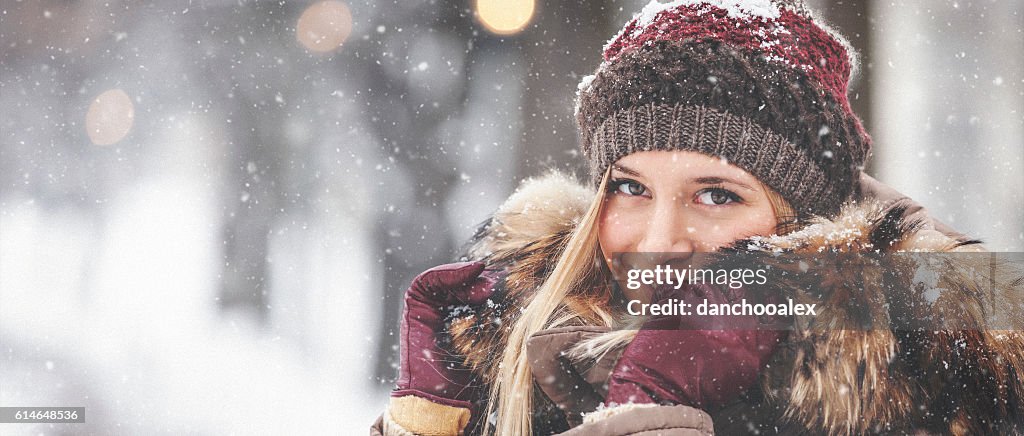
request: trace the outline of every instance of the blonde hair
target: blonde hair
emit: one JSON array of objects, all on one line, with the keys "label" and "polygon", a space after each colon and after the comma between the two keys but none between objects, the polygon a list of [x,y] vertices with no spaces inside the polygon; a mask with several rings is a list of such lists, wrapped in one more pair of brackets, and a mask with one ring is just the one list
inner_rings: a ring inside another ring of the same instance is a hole
[{"label": "blonde hair", "polygon": [[[576,319],[581,319],[589,325],[607,326],[613,330],[580,342],[567,352],[571,360],[596,359],[629,343],[644,320],[640,317],[628,317],[611,307],[614,291],[606,263],[600,253],[597,227],[611,170],[609,166],[602,177],[595,197],[569,237],[554,267],[523,310],[513,327],[499,361],[499,371],[491,386],[484,418],[485,434],[493,430],[498,435],[532,435],[534,397],[533,376],[526,353],[526,344],[530,337],[539,331],[564,325]],[[770,201],[781,230],[796,222],[796,215],[789,203],[767,186],[762,185]],[[496,421],[489,419],[496,412]]]},{"label": "blonde hair", "polygon": [[801,224],[801,218],[789,202],[772,188],[759,181],[769,201],[776,219],[776,235],[785,235],[799,228]]},{"label": "blonde hair", "polygon": [[493,430],[500,435],[532,435],[532,417],[534,398],[533,378],[526,353],[526,343],[533,334],[542,330],[564,325],[575,318],[582,318],[591,324],[613,326],[617,323],[607,304],[587,304],[586,300],[593,302],[594,297],[607,303],[612,297],[613,288],[609,286],[603,260],[598,257],[597,223],[604,200],[610,169],[602,177],[597,194],[569,237],[553,269],[523,310],[512,329],[499,363],[499,371],[490,389],[488,405],[484,416],[487,430],[491,429],[490,415],[497,411],[497,418]]}]

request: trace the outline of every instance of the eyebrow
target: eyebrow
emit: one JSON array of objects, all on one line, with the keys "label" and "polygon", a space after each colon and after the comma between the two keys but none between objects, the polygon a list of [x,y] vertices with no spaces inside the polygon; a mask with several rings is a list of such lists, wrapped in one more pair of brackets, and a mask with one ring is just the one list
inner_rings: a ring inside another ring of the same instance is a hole
[{"label": "eyebrow", "polygon": [[[700,184],[714,184],[731,183],[742,187],[752,191],[756,191],[756,189],[747,184],[731,178],[716,176],[705,176],[692,179],[690,181]],[[620,164],[613,164],[612,167],[617,170],[636,177],[642,177],[642,175],[637,171]]]},{"label": "eyebrow", "polygon": [[641,177],[641,175],[638,171],[634,170],[622,165],[618,164],[613,164],[612,166],[613,168],[630,175],[637,177]]},{"label": "eyebrow", "polygon": [[720,184],[724,182],[735,184],[752,191],[756,191],[757,190],[747,184],[738,181],[734,179],[722,177],[712,176],[707,176],[705,177],[700,177],[693,179],[691,179],[697,183],[704,184]]}]

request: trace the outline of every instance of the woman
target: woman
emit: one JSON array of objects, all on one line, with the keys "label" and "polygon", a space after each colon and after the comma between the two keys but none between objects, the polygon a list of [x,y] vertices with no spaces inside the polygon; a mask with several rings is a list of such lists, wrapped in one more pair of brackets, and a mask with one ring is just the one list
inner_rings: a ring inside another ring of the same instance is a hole
[{"label": "woman", "polygon": [[[935,279],[956,291],[935,298],[915,315],[927,317],[955,301],[968,309],[958,312],[974,330],[950,331],[899,330],[892,304],[923,297],[919,291],[893,297],[890,287],[899,287],[907,277],[857,269],[879,279],[854,286],[832,279],[820,293],[803,293],[795,283],[779,280],[775,290],[831,308],[808,323],[791,323],[787,329],[697,329],[662,327],[628,314],[627,300],[655,302],[667,296],[658,289],[629,290],[612,280],[633,266],[618,253],[667,253],[654,261],[686,262],[696,253],[866,253],[913,251],[944,252],[981,250],[977,244],[929,221],[914,203],[869,200],[866,196],[890,197],[892,192],[861,174],[871,141],[850,108],[845,92],[856,62],[845,40],[819,22],[800,2],[683,0],[667,4],[650,3],[605,46],[603,64],[581,84],[575,113],[595,191],[557,173],[525,183],[478,232],[464,262],[436,267],[416,277],[408,291],[402,324],[400,377],[387,410],[371,430],[376,434],[670,434],[927,432],[946,435],[1022,431],[1024,346],[1019,318],[995,332],[981,309],[992,305],[971,291],[979,280],[990,284],[1008,312],[1021,300],[1019,274],[1000,268],[985,276],[944,275]],[[870,329],[852,329],[865,306],[849,302],[869,302],[867,311],[893,316],[889,323]],[[708,299],[733,299],[738,296],[713,287],[700,289]],[[850,269],[838,262],[825,266],[841,272]]]}]

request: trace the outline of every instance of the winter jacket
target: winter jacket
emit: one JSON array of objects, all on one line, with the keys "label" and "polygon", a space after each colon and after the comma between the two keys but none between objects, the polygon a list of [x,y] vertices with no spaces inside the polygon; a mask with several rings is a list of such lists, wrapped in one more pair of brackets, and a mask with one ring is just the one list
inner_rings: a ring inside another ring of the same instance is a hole
[{"label": "winter jacket", "polygon": [[[598,410],[617,356],[614,352],[597,361],[569,362],[563,352],[581,340],[606,331],[605,327],[574,325],[537,332],[528,342],[527,352],[536,383],[534,435],[602,435],[815,434],[1021,434],[1024,430],[1024,303],[1024,275],[1018,265],[991,265],[991,275],[948,274],[937,279],[948,292],[921,305],[919,289],[892,298],[891,288],[907,285],[896,278],[859,269],[865,279],[854,286],[831,286],[829,292],[801,293],[800,284],[778,281],[783,291],[831,309],[808,322],[793,327],[756,384],[735,402],[717,410],[706,411],[684,405],[625,405]],[[555,173],[525,182],[478,232],[466,254],[468,259],[485,259],[505,273],[495,286],[494,302],[452,319],[445,341],[461,354],[485,382],[493,379],[510,325],[549,271],[575,225],[595,195],[592,190],[567,177]],[[809,253],[838,251],[847,253],[894,252],[969,252],[981,250],[969,242],[920,225],[912,211],[867,200],[846,208],[832,220],[818,219],[801,231],[737,243],[730,251]],[[911,306],[916,317],[962,317],[951,324],[976,326],[972,329],[931,331],[899,328],[896,319]],[[411,432],[394,422],[386,411],[371,428],[371,435],[428,434]],[[865,313],[880,314],[886,322],[870,329],[842,328],[859,322]],[[482,416],[471,416],[466,434],[480,432]],[[452,411],[438,411],[422,403],[423,416],[443,416]],[[998,330],[984,328],[991,319],[1002,319]],[[836,264],[834,270],[845,271],[845,265]],[[475,410],[485,410],[482,401]]]}]

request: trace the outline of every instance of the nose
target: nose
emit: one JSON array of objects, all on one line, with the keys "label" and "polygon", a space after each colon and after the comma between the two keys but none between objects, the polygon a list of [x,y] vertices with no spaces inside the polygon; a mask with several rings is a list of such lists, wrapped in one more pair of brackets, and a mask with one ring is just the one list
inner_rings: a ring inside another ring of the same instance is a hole
[{"label": "nose", "polygon": [[683,206],[677,201],[672,200],[668,201],[656,201],[651,214],[648,218],[642,239],[637,246],[638,251],[646,253],[674,253],[673,258],[678,258],[685,253],[687,257],[694,252],[695,245],[694,240],[695,235],[692,228],[688,226],[687,214]]}]

